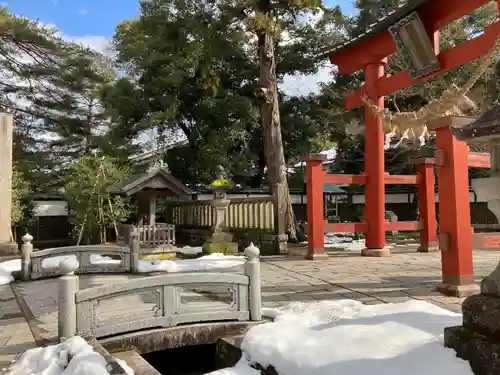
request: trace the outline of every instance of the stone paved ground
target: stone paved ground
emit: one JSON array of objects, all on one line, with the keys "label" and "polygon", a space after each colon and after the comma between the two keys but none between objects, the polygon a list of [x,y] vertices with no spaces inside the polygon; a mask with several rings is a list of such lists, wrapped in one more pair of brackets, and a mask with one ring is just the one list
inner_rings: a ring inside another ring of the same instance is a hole
[{"label": "stone paved ground", "polygon": [[[360,257],[358,253],[338,252],[331,252],[329,260],[317,261],[307,261],[303,259],[303,249],[299,249],[294,256],[265,257],[262,262],[262,299],[265,306],[278,306],[293,301],[352,298],[368,304],[405,301],[410,298],[423,299],[450,310],[459,312],[462,299],[442,296],[434,290],[440,279],[440,253],[424,254],[396,249],[391,258],[370,258]],[[34,346],[36,342],[41,345],[57,333],[57,291],[56,278],[27,283],[17,283],[0,287],[0,368],[14,358],[16,354]],[[105,306],[102,315],[107,319],[116,319],[132,313],[137,316],[150,313],[154,303],[148,295],[135,295]],[[492,271],[498,262],[500,251],[474,251],[475,270],[478,281]],[[86,275],[81,278],[81,289],[108,283],[114,283],[138,276],[126,275]]]}]

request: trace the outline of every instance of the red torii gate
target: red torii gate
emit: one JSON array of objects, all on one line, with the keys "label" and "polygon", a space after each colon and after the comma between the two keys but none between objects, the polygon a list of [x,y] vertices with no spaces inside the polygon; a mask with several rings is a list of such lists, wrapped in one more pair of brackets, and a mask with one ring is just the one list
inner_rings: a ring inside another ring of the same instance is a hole
[{"label": "red torii gate", "polygon": [[[426,80],[479,58],[488,52],[500,33],[500,22],[496,22],[486,28],[483,34],[443,52],[439,51],[439,29],[490,2],[489,0],[469,0],[465,1],[443,0],[437,2],[425,0],[419,0],[402,7],[397,11],[370,31],[341,46],[331,53],[330,61],[337,66],[340,74],[350,74],[363,69],[365,73],[365,85],[347,97],[345,107],[349,110],[362,105],[364,94],[380,109],[384,109],[384,96]],[[366,217],[361,229],[366,232],[366,248],[362,255],[375,256],[384,256],[390,253],[386,247],[385,232],[389,227],[385,220],[385,185],[398,176],[388,176],[384,170],[384,137],[381,118],[373,114],[371,109],[365,106],[365,174],[358,176],[346,176],[345,183],[365,183],[365,193]],[[406,71],[390,76],[384,73],[387,57],[397,52],[397,46],[388,30],[388,22],[395,23],[415,10],[427,32],[440,63],[440,68],[418,79],[411,79],[410,72]],[[449,174],[445,173],[446,168],[441,168],[439,178],[450,184],[446,187],[454,192],[461,191],[446,198],[443,207],[457,213],[463,205],[464,182],[467,189],[467,209],[469,221],[468,227],[470,228],[470,212],[468,206],[468,180],[460,166],[467,166],[469,158],[478,159],[477,155],[467,156],[467,146],[462,141],[458,147],[447,125],[436,126],[441,149],[446,149],[450,154],[446,158],[452,157],[451,163],[458,167]],[[472,241],[468,235],[464,237],[460,234],[464,223],[459,224],[450,222],[447,235],[452,237],[448,242],[447,256],[443,256],[443,283],[451,285],[463,285],[455,276],[468,274],[468,281],[472,275]],[[308,185],[308,215],[309,249],[308,258],[312,259],[320,257],[324,254],[323,235],[319,238],[324,226],[324,219],[319,217],[318,205],[322,202],[322,185],[312,183],[313,179],[319,179],[321,172],[317,167],[321,160],[311,160],[307,175]],[[421,207],[421,226],[433,224],[431,204],[435,199],[430,196],[431,167],[420,168],[420,178],[405,183],[419,183],[426,205],[430,212]],[[470,262],[463,260],[460,238],[465,238],[465,248],[470,250]],[[427,227],[428,237],[432,237],[432,228]],[[481,166],[485,166],[484,158],[479,157]],[[470,166],[476,166],[473,159]]]}]

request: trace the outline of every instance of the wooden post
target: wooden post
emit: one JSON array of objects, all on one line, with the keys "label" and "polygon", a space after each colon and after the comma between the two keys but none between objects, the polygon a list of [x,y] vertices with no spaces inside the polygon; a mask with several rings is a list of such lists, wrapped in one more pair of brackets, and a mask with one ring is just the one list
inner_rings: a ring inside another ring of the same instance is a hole
[{"label": "wooden post", "polygon": [[473,233],[471,225],[469,195],[468,164],[468,147],[466,143],[457,140],[451,131],[451,127],[463,126],[474,120],[474,118],[449,116],[429,123],[429,128],[436,131],[436,153],[435,158],[438,175],[438,184],[440,223],[439,244],[442,256],[442,284],[437,288],[441,292],[448,295],[460,297],[478,293],[480,289],[474,283],[472,245],[472,239]]},{"label": "wooden post", "polygon": [[[379,116],[375,116],[369,107],[365,105],[365,171],[367,175],[367,181],[365,185],[365,220],[367,225],[366,236],[366,248],[362,250],[362,256],[390,256],[390,251],[385,245],[385,205],[384,162],[384,135],[382,127],[382,120]],[[377,80],[384,77],[384,62],[378,62],[369,64],[365,68],[365,76],[366,84],[370,99],[380,109],[384,109],[384,98],[377,93]]]},{"label": "wooden post", "polygon": [[63,275],[58,279],[58,339],[69,338],[77,334],[77,321],[76,300],[75,296],[79,289],[79,277],[74,273],[78,267],[78,262],[72,258],[67,258],[60,262],[59,267]]},{"label": "wooden post", "polygon": [[[156,222],[156,201],[157,197],[156,194],[156,190],[152,189],[149,191],[148,200],[148,210],[149,216],[148,223],[154,235],[154,230]],[[155,239],[153,236],[153,240]]]},{"label": "wooden post", "polygon": [[261,304],[261,287],[260,264],[259,258],[260,250],[252,243],[243,251],[247,259],[244,266],[245,275],[249,277],[249,302],[250,320],[255,321],[259,321],[262,319]]},{"label": "wooden post", "polygon": [[317,154],[312,154],[308,156],[306,167],[307,201],[307,215],[308,253],[305,259],[314,260],[329,258],[324,249],[324,226],[325,222],[324,213],[323,188],[324,184],[324,172],[322,167],[323,161],[327,158],[323,155]]},{"label": "wooden post", "polygon": [[33,252],[33,244],[30,242],[34,239],[30,234],[26,233],[22,238],[23,243],[21,246],[21,279],[24,281],[29,281],[31,277],[31,256]]},{"label": "wooden post", "polygon": [[134,273],[138,273],[139,271],[139,265],[140,245],[139,234],[135,227],[134,227],[132,231],[133,232],[130,232],[129,244],[130,250],[130,262],[131,272]]},{"label": "wooden post", "polygon": [[420,247],[418,248],[418,252],[435,252],[439,250],[439,247],[437,241],[437,228],[435,202],[435,179],[434,172],[435,160],[431,158],[417,158],[413,162],[416,166],[418,183],[417,187],[418,195],[419,228],[420,234]]}]

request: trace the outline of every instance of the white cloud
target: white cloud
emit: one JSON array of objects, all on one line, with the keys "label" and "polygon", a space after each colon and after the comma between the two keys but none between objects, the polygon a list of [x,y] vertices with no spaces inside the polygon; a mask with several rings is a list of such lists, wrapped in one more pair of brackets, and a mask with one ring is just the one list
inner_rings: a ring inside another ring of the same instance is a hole
[{"label": "white cloud", "polygon": [[283,81],[280,86],[281,90],[287,94],[293,96],[297,96],[306,95],[310,93],[317,93],[319,90],[319,83],[328,83],[332,79],[330,74],[334,68],[329,62],[328,65],[319,69],[318,73],[311,75],[289,75],[285,76]]},{"label": "white cloud", "polygon": [[86,46],[99,52],[107,56],[111,56],[111,52],[109,47],[110,43],[110,40],[103,36],[95,35],[79,35],[75,36],[66,34],[62,31],[54,24],[41,24],[45,27],[59,30],[56,35],[65,40],[69,41]]},{"label": "white cloud", "polygon": [[87,46],[105,55],[110,56],[111,52],[109,48],[110,40],[103,36],[92,35],[78,36],[71,36],[62,34],[62,38],[70,41]]}]

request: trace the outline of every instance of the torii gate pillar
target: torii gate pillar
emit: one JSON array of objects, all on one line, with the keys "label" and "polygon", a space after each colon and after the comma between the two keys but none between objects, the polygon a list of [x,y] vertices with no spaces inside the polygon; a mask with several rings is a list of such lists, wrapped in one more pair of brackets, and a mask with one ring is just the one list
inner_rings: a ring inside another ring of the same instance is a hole
[{"label": "torii gate pillar", "polygon": [[[384,176],[384,135],[380,116],[375,116],[370,108],[366,104],[365,109],[365,171],[368,176],[365,187],[365,204],[366,210],[364,219],[367,225],[366,234],[366,248],[360,253],[364,256],[390,256],[390,250],[385,247],[385,199]],[[377,91],[377,81],[384,76],[384,61],[366,65],[364,69],[367,89],[370,98],[380,109],[384,109],[384,97],[379,95]]]},{"label": "torii gate pillar", "polygon": [[463,117],[454,117],[450,116],[436,120],[428,124],[429,129],[436,131],[436,145],[435,160],[438,176],[438,188],[440,217],[439,238],[439,246],[441,251],[442,265],[442,283],[437,290],[444,294],[458,297],[462,297],[478,293],[480,289],[474,282],[472,245],[473,231],[470,220],[470,209],[468,171],[468,146],[465,142],[457,140],[450,127],[460,127],[472,122],[475,118]]}]

